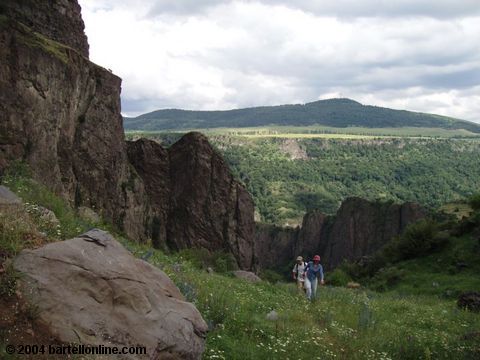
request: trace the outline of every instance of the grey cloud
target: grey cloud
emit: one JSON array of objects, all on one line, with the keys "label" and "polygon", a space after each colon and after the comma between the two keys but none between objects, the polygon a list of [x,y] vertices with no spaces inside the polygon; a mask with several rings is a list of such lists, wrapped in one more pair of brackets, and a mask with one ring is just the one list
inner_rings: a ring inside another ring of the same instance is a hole
[{"label": "grey cloud", "polygon": [[429,88],[438,88],[449,89],[453,88],[458,89],[468,88],[476,86],[480,84],[480,66],[478,65],[469,69],[449,72],[444,74],[435,74],[425,75],[421,77],[419,82],[424,84],[428,84]]},{"label": "grey cloud", "polygon": [[[480,35],[479,18],[480,0],[443,1],[439,0],[375,1],[371,0],[361,1],[356,0],[320,1],[260,0],[265,5],[283,4],[293,9],[300,9],[320,15],[326,14],[347,19],[341,22],[292,12],[292,23],[289,11],[260,8],[250,9],[221,6],[232,2],[215,0],[184,1],[146,0],[137,11],[144,15],[150,9],[149,16],[160,15],[146,20],[155,26],[150,30],[161,39],[165,34],[175,46],[175,31],[180,31],[181,45],[170,54],[158,46],[158,55],[170,68],[158,69],[158,73],[147,74],[140,64],[124,64],[124,68],[136,67],[136,73],[129,72],[124,78],[123,112],[132,115],[162,108],[220,109],[312,101],[326,94],[341,94],[347,97],[367,99],[366,103],[397,106],[416,105],[410,110],[435,111],[480,122],[480,51],[478,40]],[[234,34],[225,41],[215,41],[215,33],[209,32],[205,47],[189,41],[188,31],[196,31],[194,19],[184,32],[182,15],[201,14],[201,25],[215,24],[215,29],[224,34]],[[336,34],[322,33],[330,24],[347,35],[338,37],[338,43],[330,41]],[[187,70],[199,68],[215,75],[210,88],[210,77],[199,76]],[[156,58],[155,45],[149,42],[142,57]],[[186,62],[195,66],[186,67],[188,76],[176,76],[175,69],[182,69]],[[123,7],[138,2],[131,0],[119,0]],[[455,17],[479,14],[478,18],[460,19]],[[294,32],[304,25],[303,20],[307,23],[303,31]],[[160,76],[170,71],[171,77]],[[373,16],[369,18],[349,18],[349,17]],[[315,26],[325,20],[327,25]],[[275,18],[275,13],[283,17],[279,20]]]},{"label": "grey cloud", "polygon": [[[468,17],[480,14],[480,6],[478,0],[410,0],[396,1],[366,0],[284,0],[236,0],[237,2],[250,3],[261,3],[267,5],[281,5],[296,9],[313,13],[319,16],[333,16],[339,18],[366,17],[391,17],[414,16],[422,16],[445,19],[443,18]],[[184,14],[196,14],[204,12],[215,6],[236,2],[233,0],[154,0],[149,15],[154,16],[167,13]]]}]

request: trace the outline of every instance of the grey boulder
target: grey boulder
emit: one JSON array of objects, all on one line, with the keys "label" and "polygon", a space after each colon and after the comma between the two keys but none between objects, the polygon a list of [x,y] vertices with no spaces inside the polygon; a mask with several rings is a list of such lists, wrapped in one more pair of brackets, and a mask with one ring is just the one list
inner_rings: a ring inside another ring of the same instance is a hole
[{"label": "grey boulder", "polygon": [[20,198],[16,195],[9,189],[6,187],[2,185],[0,185],[0,208],[5,207],[5,208],[11,206],[17,206],[21,205],[22,202]]},{"label": "grey boulder", "polygon": [[233,272],[233,275],[238,278],[251,282],[259,282],[263,280],[260,280],[262,279],[252,272],[242,270],[238,270]]},{"label": "grey boulder", "polygon": [[14,268],[23,274],[19,283],[20,293],[24,300],[38,309],[38,316],[36,320],[46,325],[53,335],[61,342],[111,346],[145,346],[148,353],[144,356],[123,357],[127,359],[200,359],[203,352],[207,325],[194,305],[185,301],[179,290],[164,272],[142,260],[136,258],[108,233],[94,228],[86,233],[68,241],[52,243],[35,250],[23,250],[14,261]]}]

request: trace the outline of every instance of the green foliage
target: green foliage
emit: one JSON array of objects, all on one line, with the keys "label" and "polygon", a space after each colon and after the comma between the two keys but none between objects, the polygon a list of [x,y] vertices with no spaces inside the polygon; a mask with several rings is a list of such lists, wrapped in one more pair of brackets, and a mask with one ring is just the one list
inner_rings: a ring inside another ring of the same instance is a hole
[{"label": "green foliage", "polygon": [[[435,209],[446,203],[466,198],[480,188],[480,168],[477,163],[480,150],[480,142],[475,140],[456,140],[425,138],[327,139],[292,138],[296,144],[306,152],[308,160],[292,160],[285,146],[285,139],[263,137],[253,138],[237,135],[207,132],[209,139],[221,152],[228,162],[235,177],[244,183],[253,198],[262,222],[293,226],[301,224],[302,218],[306,211],[317,209],[329,214],[335,213],[342,201],[351,196],[356,196],[370,200],[402,202],[410,201],[419,203],[430,209]],[[179,137],[179,133],[147,133],[143,136],[151,137],[168,146]]]},{"label": "green foliage", "polygon": [[329,285],[338,286],[346,286],[350,281],[351,283],[352,279],[348,274],[348,273],[341,268],[336,268],[336,269],[328,274],[328,283]]},{"label": "green foliage", "polygon": [[369,282],[369,288],[378,291],[385,291],[392,288],[396,285],[403,279],[405,275],[404,271],[401,270],[395,267],[388,267],[384,268],[381,268],[373,277]]},{"label": "green foliage", "polygon": [[[77,216],[75,212],[65,200],[52,192],[46,187],[30,178],[30,169],[24,164],[20,163],[16,163],[8,169],[2,179],[2,184],[8,187],[20,197],[24,201],[25,205],[33,220],[37,226],[38,230],[45,232],[49,237],[61,239],[65,239],[73,237],[89,229],[92,225]],[[59,221],[59,226],[53,226],[41,219],[40,212],[40,206],[51,210],[55,215]]]},{"label": "green foliage", "polygon": [[394,263],[403,260],[425,256],[445,245],[449,238],[443,233],[439,235],[438,228],[438,224],[430,220],[422,220],[414,224],[409,225],[402,235],[393,240],[384,247],[383,254],[389,263],[390,262]]},{"label": "green foliage", "polygon": [[282,282],[285,280],[285,276],[282,276],[279,272],[269,269],[262,269],[259,273],[259,277],[263,280],[267,281],[271,283],[277,283]]},{"label": "green foliage", "polygon": [[470,205],[472,209],[476,211],[480,211],[480,193],[478,193],[470,197],[469,202]]},{"label": "green foliage", "polygon": [[206,249],[202,248],[194,248],[190,249],[184,249],[179,252],[180,256],[191,263],[195,268],[206,270],[209,266],[215,271],[221,273],[237,270],[238,266],[235,259],[231,253],[227,253],[223,251],[219,251],[211,252]]}]

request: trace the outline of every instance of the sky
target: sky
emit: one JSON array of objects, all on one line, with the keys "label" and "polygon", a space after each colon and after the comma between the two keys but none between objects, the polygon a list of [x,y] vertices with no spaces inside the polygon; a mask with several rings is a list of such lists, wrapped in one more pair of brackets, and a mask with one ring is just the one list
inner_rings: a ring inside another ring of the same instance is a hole
[{"label": "sky", "polygon": [[164,108],[178,108],[196,110],[220,110],[256,106],[303,103],[330,98],[350,98],[365,104],[447,115],[480,123],[480,0],[233,0],[79,0],[90,45],[90,59],[122,77],[122,113],[129,117]]}]

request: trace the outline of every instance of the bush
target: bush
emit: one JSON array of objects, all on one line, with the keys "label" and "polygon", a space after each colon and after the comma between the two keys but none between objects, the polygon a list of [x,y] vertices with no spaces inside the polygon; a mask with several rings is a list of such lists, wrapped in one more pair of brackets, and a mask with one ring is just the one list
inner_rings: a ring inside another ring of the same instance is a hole
[{"label": "bush", "polygon": [[216,272],[223,273],[239,269],[235,259],[231,253],[227,253],[222,251],[211,252],[204,248],[192,248],[180,251],[180,256],[191,262],[194,267],[205,270],[209,267],[213,268]]},{"label": "bush", "polygon": [[269,269],[264,269],[259,272],[259,277],[263,280],[265,280],[271,283],[283,282],[286,279],[281,274],[273,270]]},{"label": "bush", "polygon": [[340,268],[336,268],[333,272],[329,273],[328,277],[327,282],[329,285],[338,286],[346,286],[350,281],[351,283],[352,279],[345,271]]},{"label": "bush", "polygon": [[387,261],[394,263],[403,260],[410,259],[427,255],[432,251],[439,249],[448,242],[448,235],[444,233],[439,233],[437,224],[430,220],[422,220],[414,224],[408,226],[404,233],[386,246],[383,252],[386,257]]},{"label": "bush", "polygon": [[480,210],[480,193],[478,193],[469,198],[469,204],[472,208],[473,210],[478,211]]},{"label": "bush", "polygon": [[378,291],[385,291],[399,283],[403,278],[405,276],[405,272],[395,267],[388,268],[384,268],[379,270],[376,275],[372,278],[371,283],[371,288]]}]

